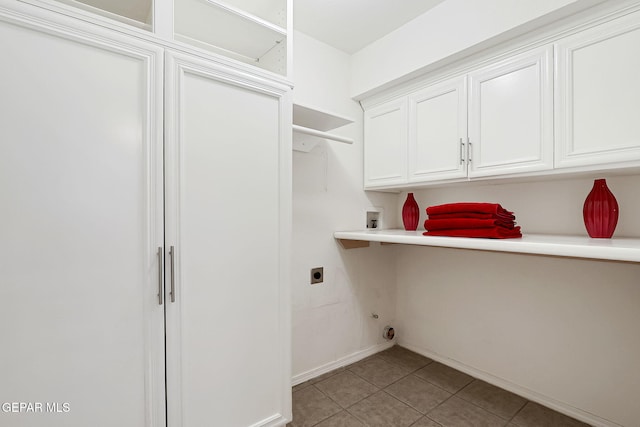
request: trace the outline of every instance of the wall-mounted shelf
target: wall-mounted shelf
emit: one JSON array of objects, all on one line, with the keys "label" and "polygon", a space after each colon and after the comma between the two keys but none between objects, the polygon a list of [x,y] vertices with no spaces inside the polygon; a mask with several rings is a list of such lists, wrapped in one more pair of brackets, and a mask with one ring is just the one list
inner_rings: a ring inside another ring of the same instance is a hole
[{"label": "wall-mounted shelf", "polygon": [[317,109],[297,104],[293,105],[293,149],[297,151],[309,152],[321,139],[327,139],[343,143],[351,144],[355,141],[351,138],[346,137],[326,132],[354,122],[352,119]]},{"label": "wall-mounted shelf", "polygon": [[531,234],[515,239],[489,239],[427,236],[423,236],[421,231],[396,230],[339,231],[334,233],[334,237],[338,240],[345,249],[349,249],[369,246],[369,242],[390,243],[478,250],[556,256],[563,257],[583,258],[640,263],[640,238],[630,238],[594,239],[584,236],[546,235]]}]

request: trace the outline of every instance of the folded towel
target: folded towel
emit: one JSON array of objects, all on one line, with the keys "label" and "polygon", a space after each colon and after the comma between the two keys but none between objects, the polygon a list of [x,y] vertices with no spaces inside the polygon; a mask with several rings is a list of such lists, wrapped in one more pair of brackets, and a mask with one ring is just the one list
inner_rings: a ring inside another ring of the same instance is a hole
[{"label": "folded towel", "polygon": [[429,214],[429,219],[438,219],[465,218],[488,219],[515,220],[515,215],[512,214],[500,213],[495,214],[491,213],[465,212],[457,212],[453,213],[433,214]]},{"label": "folded towel", "polygon": [[426,210],[429,216],[433,215],[465,212],[482,213],[509,215],[513,215],[513,212],[508,211],[499,204],[495,203],[469,202],[462,202],[456,203],[445,204],[428,207]]},{"label": "folded towel", "polygon": [[492,238],[496,239],[517,238],[522,237],[520,230],[520,226],[517,226],[511,229],[496,226],[491,228],[458,229],[436,230],[424,232],[423,235],[428,236],[443,236],[458,237],[481,238]]},{"label": "folded towel", "polygon": [[458,229],[490,228],[497,226],[509,229],[513,229],[515,225],[514,220],[492,219],[460,218],[440,219],[434,219],[430,216],[424,223],[424,228],[429,231],[435,230]]}]

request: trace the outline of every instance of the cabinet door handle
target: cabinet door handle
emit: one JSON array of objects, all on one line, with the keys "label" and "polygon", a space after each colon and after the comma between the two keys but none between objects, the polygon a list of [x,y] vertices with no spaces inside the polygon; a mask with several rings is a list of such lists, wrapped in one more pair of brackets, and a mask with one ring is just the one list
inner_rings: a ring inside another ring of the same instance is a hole
[{"label": "cabinet door handle", "polygon": [[461,137],[460,140],[460,164],[464,164],[464,156],[463,152],[464,148],[464,143]]},{"label": "cabinet door handle", "polygon": [[467,160],[470,164],[472,160],[472,158],[471,154],[472,152],[472,144],[469,139],[468,137],[467,139]]},{"label": "cabinet door handle", "polygon": [[163,266],[164,252],[162,247],[158,247],[157,255],[158,259],[158,301],[159,305],[163,305],[163,280],[164,270]]},{"label": "cabinet door handle", "polygon": [[170,288],[170,293],[171,303],[175,302],[175,251],[174,246],[170,246],[170,261],[171,267]]}]

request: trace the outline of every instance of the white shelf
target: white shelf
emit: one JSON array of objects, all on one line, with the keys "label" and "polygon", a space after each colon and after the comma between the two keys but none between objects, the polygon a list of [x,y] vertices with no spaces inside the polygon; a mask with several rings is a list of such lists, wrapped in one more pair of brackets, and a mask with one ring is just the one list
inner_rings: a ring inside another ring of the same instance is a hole
[{"label": "white shelf", "polygon": [[261,26],[281,35],[286,36],[287,34],[287,30],[280,26],[259,17],[222,1],[214,0],[202,0],[209,3],[213,6],[225,11],[247,21],[251,22],[259,26]]},{"label": "white shelf", "polygon": [[352,119],[342,116],[299,104],[293,104],[293,123],[300,126],[325,132],[331,130],[335,129],[354,122]]},{"label": "white shelf", "polygon": [[192,39],[257,60],[275,46],[283,41],[286,37],[282,29],[278,29],[273,25],[268,25],[257,18],[248,20],[248,15],[243,15],[231,8],[222,8],[205,0],[182,0],[175,3],[175,24],[176,38],[182,41]]},{"label": "white shelf", "polygon": [[531,234],[525,235],[521,238],[509,239],[492,239],[426,236],[422,235],[423,231],[408,231],[395,229],[387,230],[340,231],[334,233],[334,237],[347,249],[369,246],[369,242],[391,243],[479,250],[555,256],[632,262],[640,264],[640,238],[630,238],[594,239],[584,236],[544,235]]},{"label": "white shelf", "polygon": [[287,26],[287,0],[205,0],[213,3],[218,4],[228,8],[234,8],[241,14],[254,16],[284,28]]},{"label": "white shelf", "polygon": [[261,1],[255,0],[174,0],[174,36],[175,40],[239,60],[284,76],[288,76],[290,41],[288,29],[287,10],[288,0]]},{"label": "white shelf", "polygon": [[314,147],[320,139],[326,139],[349,144],[353,144],[354,139],[326,132],[354,122],[354,120],[321,110],[298,104],[293,104],[293,125],[292,129],[294,134],[293,145],[293,149],[297,151],[308,152]]},{"label": "white shelf", "polygon": [[140,0],[135,2],[135,4],[131,4],[124,2],[114,2],[110,0],[105,0],[101,1],[97,0],[55,0],[65,6],[62,7],[70,6],[74,12],[83,11],[102,16],[135,27],[143,29],[152,32],[151,17],[152,0]]}]

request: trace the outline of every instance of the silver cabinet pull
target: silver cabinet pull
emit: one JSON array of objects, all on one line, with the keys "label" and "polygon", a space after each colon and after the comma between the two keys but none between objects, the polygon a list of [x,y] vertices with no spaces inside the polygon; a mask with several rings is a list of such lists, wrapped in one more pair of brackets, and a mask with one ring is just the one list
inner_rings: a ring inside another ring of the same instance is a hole
[{"label": "silver cabinet pull", "polygon": [[170,294],[171,302],[175,302],[175,251],[174,246],[170,246],[170,258],[171,268],[170,289]]},{"label": "silver cabinet pull", "polygon": [[468,137],[467,139],[467,160],[470,164],[472,161],[472,155],[471,157],[472,149],[472,144],[469,139]]},{"label": "silver cabinet pull", "polygon": [[460,138],[460,164],[464,164],[464,157],[463,153],[464,145],[462,138]]},{"label": "silver cabinet pull", "polygon": [[157,251],[158,261],[158,299],[159,305],[163,305],[163,278],[164,272],[163,263],[164,255],[162,247],[158,247],[158,253]]}]

